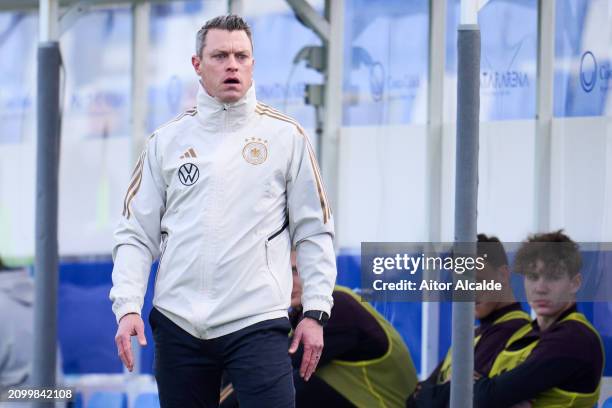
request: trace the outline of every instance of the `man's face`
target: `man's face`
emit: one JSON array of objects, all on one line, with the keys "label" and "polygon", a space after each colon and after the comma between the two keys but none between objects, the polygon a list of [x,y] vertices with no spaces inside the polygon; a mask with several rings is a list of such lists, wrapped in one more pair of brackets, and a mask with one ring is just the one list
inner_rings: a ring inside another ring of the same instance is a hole
[{"label": "man's face", "polygon": [[218,29],[211,29],[207,33],[201,57],[194,55],[192,59],[192,64],[208,94],[216,98],[223,103],[232,103],[237,101],[245,95],[252,83],[252,77],[254,62],[250,40],[245,31],[239,30],[230,31]]},{"label": "man's face", "polygon": [[[475,305],[475,317],[480,320],[484,319],[501,306],[499,302],[507,301],[507,299],[503,299],[498,291],[480,291],[476,294]],[[509,272],[508,267],[505,265],[498,267],[485,262],[485,267],[481,270],[476,270],[476,281],[481,282],[487,280],[491,280],[502,283],[502,285],[507,285],[506,276]]]},{"label": "man's face", "polygon": [[524,284],[529,304],[538,316],[553,317],[558,315],[571,304],[575,302],[575,295],[580,287],[581,280],[580,273],[571,278],[565,270],[555,271],[545,271],[545,265],[540,259],[536,263],[534,270],[525,274]]}]

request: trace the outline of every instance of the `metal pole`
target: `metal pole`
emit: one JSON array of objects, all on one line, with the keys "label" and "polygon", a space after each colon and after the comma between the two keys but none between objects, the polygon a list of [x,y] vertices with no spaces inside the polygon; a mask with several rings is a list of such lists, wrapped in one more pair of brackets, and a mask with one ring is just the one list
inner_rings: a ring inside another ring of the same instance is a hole
[{"label": "metal pole", "polygon": [[553,111],[553,91],[555,34],[554,30],[556,6],[555,0],[539,0],[538,5],[538,53],[537,76],[537,111],[535,151],[535,171],[534,196],[535,200],[534,231],[548,231],[550,224],[551,153],[551,142]]},{"label": "metal pole", "polygon": [[[445,63],[446,1],[430,0],[429,49],[428,123],[427,147],[427,175],[426,214],[428,229],[428,240],[432,243],[439,242],[441,238],[441,223],[442,171],[442,136]],[[432,372],[438,361],[439,337],[439,302],[427,301],[423,300],[422,307],[422,329],[420,378],[425,378]],[[437,274],[430,279],[437,279]]]},{"label": "metal pole", "polygon": [[[329,13],[329,25],[334,28],[330,30],[327,44],[327,72],[325,84],[324,121],[324,127],[321,148],[321,169],[323,178],[326,185],[330,204],[334,210],[338,210],[340,206],[338,171],[340,134],[342,125],[342,87],[344,60],[344,20],[345,4],[344,0],[326,0],[326,8]],[[335,217],[336,233],[335,241],[340,244],[341,238],[338,217]]]},{"label": "metal pole", "polygon": [[479,0],[461,0],[460,9],[460,25],[477,25],[477,20],[479,4]]},{"label": "metal pole", "polygon": [[[462,1],[462,20],[458,32],[458,85],[457,108],[457,139],[455,205],[455,244],[475,243],[477,234],[478,155],[479,119],[480,33],[476,20],[476,10],[473,6],[474,2]],[[473,381],[474,353],[473,341],[474,335],[474,302],[465,300],[453,302],[452,337],[452,365],[450,408],[471,408],[473,404]],[[475,245],[467,245],[468,253],[475,253]]]},{"label": "metal pole", "polygon": [[228,0],[228,12],[231,14],[242,15],[243,11],[243,1],[241,0]]},{"label": "metal pole", "polygon": [[[37,119],[37,162],[35,250],[35,293],[32,385],[39,387],[50,387],[56,384],[57,322],[58,262],[58,184],[60,119],[59,114],[60,74],[61,56],[57,40],[58,22],[58,8],[57,1],[41,1],[41,40],[38,50]],[[35,406],[39,407],[46,406],[44,402],[37,402]]]},{"label": "metal pole", "polygon": [[59,0],[39,0],[39,30],[40,42],[55,41],[59,38]]},{"label": "metal pole", "polygon": [[147,131],[146,120],[148,107],[147,86],[147,72],[149,51],[147,48],[149,43],[150,15],[150,3],[137,3],[132,6],[132,58],[131,81],[131,129],[132,141],[131,139],[132,162],[136,162],[143,150],[147,139]]}]

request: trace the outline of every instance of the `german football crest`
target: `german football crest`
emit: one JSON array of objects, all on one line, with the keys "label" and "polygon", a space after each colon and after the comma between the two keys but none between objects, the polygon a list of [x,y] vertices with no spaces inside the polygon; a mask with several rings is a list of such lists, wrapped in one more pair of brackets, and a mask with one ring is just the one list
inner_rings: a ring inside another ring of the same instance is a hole
[{"label": "german football crest", "polygon": [[259,138],[249,138],[245,140],[246,144],[243,149],[242,153],[245,160],[249,163],[254,165],[258,165],[264,163],[268,156],[267,140]]}]

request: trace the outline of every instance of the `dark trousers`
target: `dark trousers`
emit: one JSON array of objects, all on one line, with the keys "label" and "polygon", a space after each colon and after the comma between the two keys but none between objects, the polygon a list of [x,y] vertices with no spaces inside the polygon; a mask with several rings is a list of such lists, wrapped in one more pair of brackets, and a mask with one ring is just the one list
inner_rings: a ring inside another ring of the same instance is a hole
[{"label": "dark trousers", "polygon": [[260,407],[295,407],[295,392],[293,384],[291,363],[288,353],[287,337],[290,329],[289,321],[285,318],[275,319],[261,322],[222,337],[206,340],[197,339],[183,330],[153,307],[149,317],[155,343],[155,365],[154,369],[162,408],[200,408],[217,407],[219,403],[221,379],[224,370],[233,385],[241,408]]},{"label": "dark trousers", "polygon": [[[296,408],[326,408],[330,407],[337,408],[353,408],[356,406],[347,399],[327,383],[315,375],[311,377],[307,383],[300,377],[298,369],[294,369],[294,381],[296,392],[295,402]],[[230,392],[220,405],[221,408],[238,408],[239,404],[236,396],[234,392]]]},{"label": "dark trousers", "polygon": [[322,408],[326,407],[341,408],[352,408],[356,406],[353,404],[335,389],[320,378],[315,375],[310,378],[307,383],[300,377],[299,373],[296,369],[294,372],[294,382],[296,390],[296,408]]}]

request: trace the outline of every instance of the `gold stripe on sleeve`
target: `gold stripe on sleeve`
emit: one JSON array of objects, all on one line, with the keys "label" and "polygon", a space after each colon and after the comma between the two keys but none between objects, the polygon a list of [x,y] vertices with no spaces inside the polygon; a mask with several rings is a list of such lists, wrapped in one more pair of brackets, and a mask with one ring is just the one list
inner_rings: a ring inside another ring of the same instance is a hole
[{"label": "gold stripe on sleeve", "polygon": [[137,179],[137,183],[135,187],[128,198],[127,199],[127,206],[126,204],[127,216],[125,216],[129,219],[131,215],[130,207],[131,201],[132,201],[139,190],[142,180],[142,168]]},{"label": "gold stripe on sleeve", "polygon": [[306,146],[315,178],[321,206],[323,214],[324,223],[327,223],[331,216],[331,211],[324,187],[316,158],[308,137],[302,127],[293,119],[262,103],[258,103],[256,110],[258,114],[263,115],[293,124],[305,140]]},{"label": "gold stripe on sleeve", "polygon": [[138,161],[132,174],[132,177],[124,199],[123,214],[125,216],[129,219],[130,212],[128,207],[131,195],[131,193],[139,184],[142,177],[142,172],[144,161],[145,152],[143,152],[140,157]]}]

